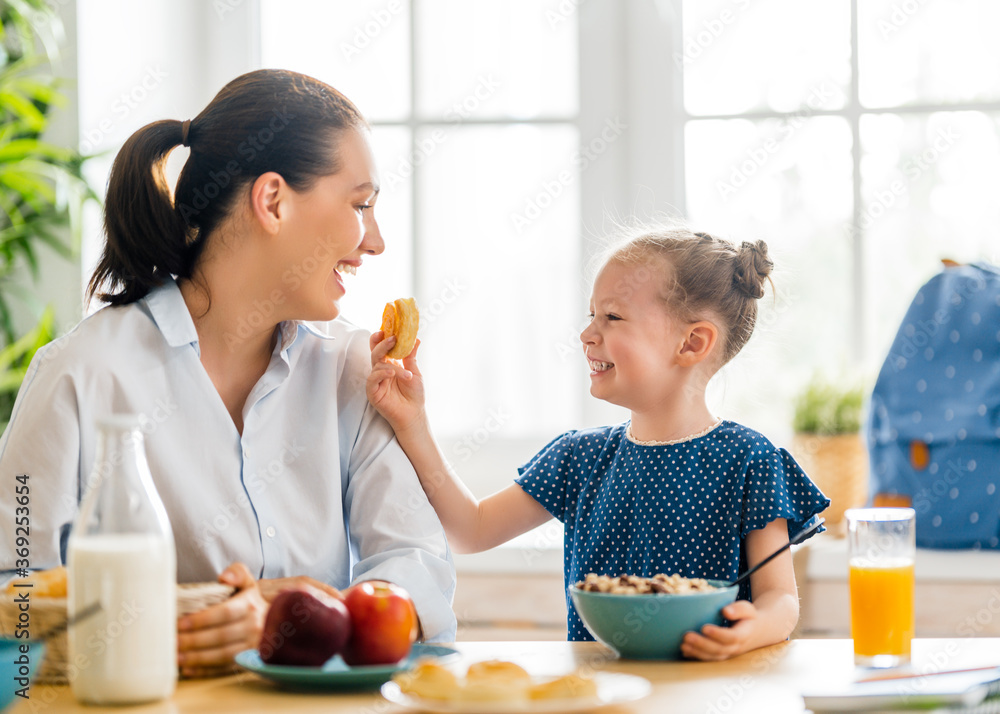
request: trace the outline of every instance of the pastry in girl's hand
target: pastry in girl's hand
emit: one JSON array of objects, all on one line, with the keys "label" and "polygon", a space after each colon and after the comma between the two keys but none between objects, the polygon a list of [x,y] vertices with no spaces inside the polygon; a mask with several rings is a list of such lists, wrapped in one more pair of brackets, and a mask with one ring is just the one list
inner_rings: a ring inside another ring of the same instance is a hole
[{"label": "pastry in girl's hand", "polygon": [[381,329],[385,337],[396,336],[396,343],[386,356],[392,359],[402,359],[409,355],[413,350],[416,340],[419,322],[419,313],[414,298],[396,299],[393,303],[387,303],[383,313]]},{"label": "pastry in girl's hand", "polygon": [[394,675],[393,679],[398,685],[401,692],[425,698],[446,700],[455,698],[459,687],[456,676],[449,670],[431,661],[419,662],[411,671]]},{"label": "pastry in girl's hand", "polygon": [[529,695],[531,699],[566,699],[589,698],[597,696],[597,686],[593,679],[588,678],[573,674],[569,674],[545,683],[536,685],[530,688]]}]

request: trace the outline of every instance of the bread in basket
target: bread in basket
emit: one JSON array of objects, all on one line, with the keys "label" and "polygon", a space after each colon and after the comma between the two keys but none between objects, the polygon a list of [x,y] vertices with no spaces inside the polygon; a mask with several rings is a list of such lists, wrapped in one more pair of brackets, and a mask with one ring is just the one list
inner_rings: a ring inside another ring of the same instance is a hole
[{"label": "bread in basket", "polygon": [[[12,581],[0,596],[0,634],[13,637],[21,612],[15,598],[25,588],[19,588],[16,584],[30,583],[30,632],[34,636],[65,623],[67,616],[67,588],[65,567],[33,572],[28,578]],[[200,583],[178,584],[177,589],[177,617],[193,613],[228,599],[235,592],[232,587],[218,583],[206,582]],[[45,654],[35,681],[42,683],[57,684],[68,684],[68,637],[64,628],[47,642]]]}]

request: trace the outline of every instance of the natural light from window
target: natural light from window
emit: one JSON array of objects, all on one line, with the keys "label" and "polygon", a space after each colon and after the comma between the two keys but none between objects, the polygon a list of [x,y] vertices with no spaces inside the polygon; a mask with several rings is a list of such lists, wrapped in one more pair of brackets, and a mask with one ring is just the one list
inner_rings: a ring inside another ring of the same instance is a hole
[{"label": "natural light from window", "polygon": [[330,3],[317,0],[261,0],[262,64],[311,73],[346,93],[370,120],[382,183],[377,212],[387,247],[384,255],[367,260],[342,303],[344,317],[371,329],[377,328],[385,301],[414,293],[422,311],[420,353],[432,422],[439,433],[457,437],[485,423],[508,437],[559,432],[578,422],[582,358],[567,365],[553,326],[576,325],[585,305],[579,277],[579,197],[571,158],[577,146],[577,63],[575,21],[551,27],[541,6],[535,1],[472,3],[454,1],[414,4],[420,14],[411,19],[409,2]]},{"label": "natural light from window", "polygon": [[[995,38],[999,7],[986,1],[901,3],[885,0],[859,2],[858,34],[852,39],[851,4],[848,0],[741,2],[709,2],[683,1],[685,145],[687,207],[690,220],[738,239],[767,239],[776,262],[776,301],[765,300],[763,326],[725,379],[727,403],[773,433],[788,417],[794,392],[818,369],[831,378],[872,380],[915,290],[940,268],[940,259],[997,262],[995,230],[1000,214],[996,197],[1000,191],[1000,94],[995,78],[1000,75],[1000,53]],[[744,389],[757,367],[778,367],[785,378],[766,396],[754,388]],[[852,77],[852,54],[856,51],[856,78]]]}]

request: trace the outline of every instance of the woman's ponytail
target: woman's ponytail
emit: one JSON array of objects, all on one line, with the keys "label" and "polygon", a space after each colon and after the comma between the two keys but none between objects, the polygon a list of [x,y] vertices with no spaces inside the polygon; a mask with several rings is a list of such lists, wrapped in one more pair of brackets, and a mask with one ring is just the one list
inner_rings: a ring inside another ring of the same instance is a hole
[{"label": "woman's ponytail", "polygon": [[147,125],[136,132],[126,141],[114,160],[108,184],[104,210],[106,241],[103,253],[88,286],[88,298],[97,297],[113,305],[127,304],[139,300],[171,274],[186,277],[189,269],[188,230],[182,216],[175,210],[164,172],[164,166],[169,153],[182,142],[182,122],[175,120],[160,120]]}]

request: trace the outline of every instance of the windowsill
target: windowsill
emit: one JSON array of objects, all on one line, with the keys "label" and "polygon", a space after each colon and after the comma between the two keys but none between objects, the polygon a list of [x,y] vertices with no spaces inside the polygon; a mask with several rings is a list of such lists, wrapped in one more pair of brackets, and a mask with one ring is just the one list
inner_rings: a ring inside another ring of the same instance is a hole
[{"label": "windowsill", "polygon": [[[978,582],[1000,583],[1000,552],[984,550],[946,550],[917,548],[915,563],[915,578],[919,581]],[[811,580],[846,580],[848,575],[847,538],[836,538],[823,534],[808,541],[807,577]]]}]

